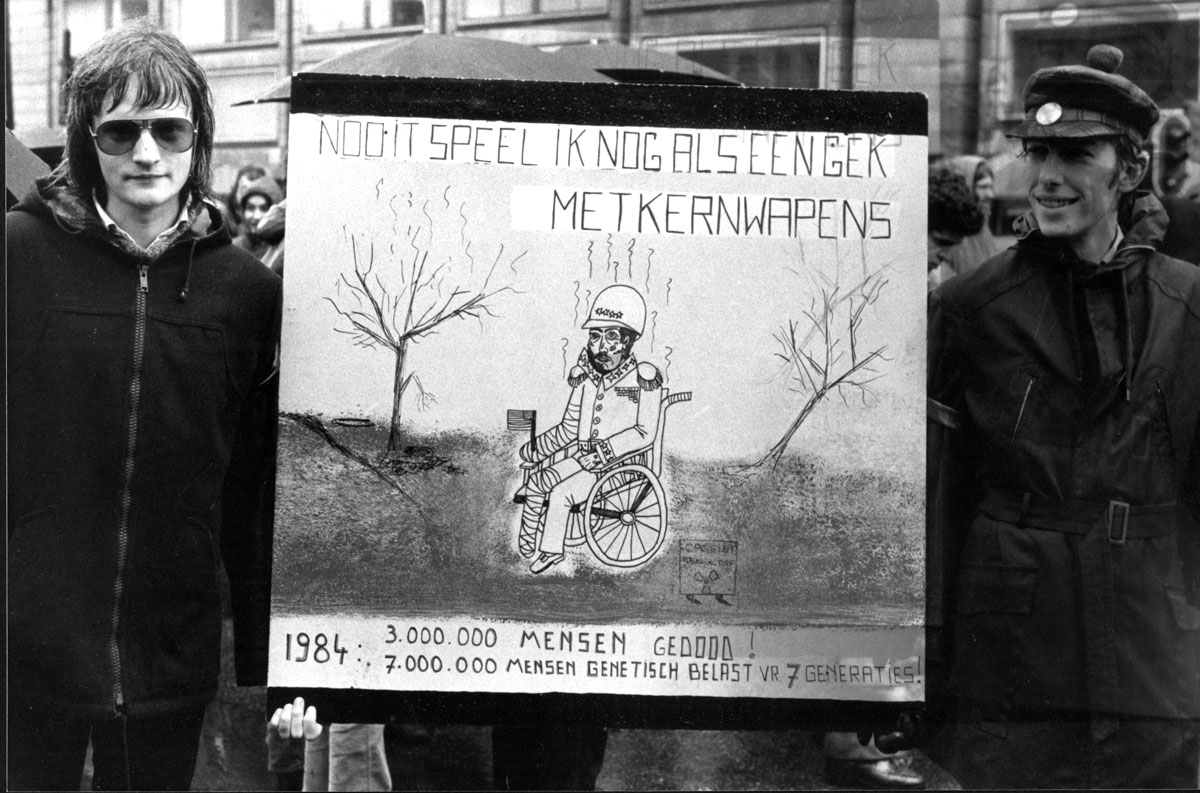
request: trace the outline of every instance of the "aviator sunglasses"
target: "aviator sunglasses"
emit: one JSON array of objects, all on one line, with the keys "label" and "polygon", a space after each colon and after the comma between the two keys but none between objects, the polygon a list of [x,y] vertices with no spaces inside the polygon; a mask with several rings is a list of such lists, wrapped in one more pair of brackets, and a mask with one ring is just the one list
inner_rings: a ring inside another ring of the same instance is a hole
[{"label": "aviator sunglasses", "polygon": [[191,121],[181,118],[156,118],[152,119],[134,119],[112,120],[102,123],[92,134],[100,151],[111,156],[117,156],[125,154],[132,150],[141,136],[142,130],[149,129],[153,138],[160,149],[173,153],[182,153],[192,148],[195,138],[195,128]]}]

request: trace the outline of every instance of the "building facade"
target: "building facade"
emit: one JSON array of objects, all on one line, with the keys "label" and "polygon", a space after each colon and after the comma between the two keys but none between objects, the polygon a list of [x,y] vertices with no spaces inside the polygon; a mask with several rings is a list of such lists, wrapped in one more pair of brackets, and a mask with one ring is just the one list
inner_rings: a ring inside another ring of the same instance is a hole
[{"label": "building facade", "polygon": [[389,38],[432,32],[494,38],[545,48],[596,40],[678,53],[753,86],[867,90],[917,90],[930,98],[930,153],[996,152],[1003,144],[1003,133],[1019,118],[1021,86],[1033,70],[1049,63],[1081,62],[1090,44],[1106,40],[1127,53],[1122,73],[1146,87],[1164,109],[1177,110],[1185,99],[1200,97],[1200,0],[1167,3],[1132,0],[1092,0],[1076,3],[1051,0],[425,0],[7,0],[6,21],[10,67],[7,80],[9,126],[31,146],[48,145],[61,130],[61,85],[72,60],[113,24],[147,15],[181,37],[211,76],[217,115],[214,185],[226,186],[242,163],[268,164],[283,176],[287,133],[286,103],[234,104],[260,95],[270,83],[333,56]]}]

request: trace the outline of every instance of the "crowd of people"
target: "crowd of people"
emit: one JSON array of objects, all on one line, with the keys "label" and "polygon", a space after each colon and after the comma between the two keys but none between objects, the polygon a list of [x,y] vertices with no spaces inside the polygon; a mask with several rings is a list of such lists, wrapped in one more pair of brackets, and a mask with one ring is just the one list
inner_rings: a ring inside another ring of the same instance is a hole
[{"label": "crowd of people", "polygon": [[[929,646],[949,678],[945,698],[891,730],[825,735],[830,781],[860,787],[912,788],[924,785],[902,752],[919,744],[965,787],[1197,787],[1200,777],[1200,168],[1190,157],[1191,117],[1162,113],[1146,92],[1119,74],[1121,51],[1100,45],[1081,63],[1040,69],[1023,87],[1024,120],[1010,131],[1027,208],[1010,227],[996,207],[997,168],[984,156],[947,157],[930,165],[928,230],[930,455],[929,520],[945,587],[930,596],[950,605]],[[8,781],[13,789],[77,789],[90,744],[95,789],[178,790],[190,786],[206,707],[216,693],[222,617],[219,565],[229,572],[238,684],[265,684],[285,211],[284,187],[261,167],[243,168],[221,207],[210,182],[214,118],[206,76],[180,41],[143,21],[114,29],[78,59],[67,86],[67,144],[63,162],[7,215],[9,408]],[[266,728],[275,772],[307,789],[390,789],[381,725],[322,725],[314,708],[299,700],[275,712]],[[503,788],[594,788],[608,739],[604,727],[566,727],[550,719],[538,726],[498,726],[493,733],[496,786]]]}]

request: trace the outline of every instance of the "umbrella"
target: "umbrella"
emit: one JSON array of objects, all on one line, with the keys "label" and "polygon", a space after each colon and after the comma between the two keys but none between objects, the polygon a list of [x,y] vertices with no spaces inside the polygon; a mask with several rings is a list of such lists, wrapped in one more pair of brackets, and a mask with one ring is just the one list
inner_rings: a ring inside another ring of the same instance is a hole
[{"label": "umbrella", "polygon": [[725,74],[673,52],[647,48],[637,48],[614,42],[594,42],[564,45],[553,52],[565,62],[582,64],[620,82],[726,85],[740,85],[739,81]]},{"label": "umbrella", "polygon": [[[613,82],[584,64],[574,64],[532,47],[493,39],[431,33],[424,33],[364,47],[320,62],[304,70],[318,73],[477,79],[533,80],[571,82]],[[289,101],[291,77],[274,82],[261,96],[239,102],[234,106],[266,102]]]},{"label": "umbrella", "polygon": [[36,178],[49,173],[50,167],[26,147],[7,127],[5,144],[6,152],[5,178],[8,203],[12,203],[12,199],[20,199],[33,185]]}]

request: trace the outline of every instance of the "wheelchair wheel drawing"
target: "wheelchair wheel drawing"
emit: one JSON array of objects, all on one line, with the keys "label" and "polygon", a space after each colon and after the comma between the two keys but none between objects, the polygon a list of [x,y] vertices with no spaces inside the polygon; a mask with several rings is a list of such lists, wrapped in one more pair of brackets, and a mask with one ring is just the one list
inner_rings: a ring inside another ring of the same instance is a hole
[{"label": "wheelchair wheel drawing", "polygon": [[567,530],[564,539],[564,545],[568,547],[575,547],[583,545],[586,541],[586,532],[584,528],[584,522],[582,514],[572,514],[567,526]]},{"label": "wheelchair wheel drawing", "polygon": [[602,475],[590,491],[584,514],[584,533],[587,544],[599,561],[615,567],[636,567],[650,560],[663,544],[667,526],[667,505],[664,490],[657,476],[646,466],[634,464],[618,467]]}]

